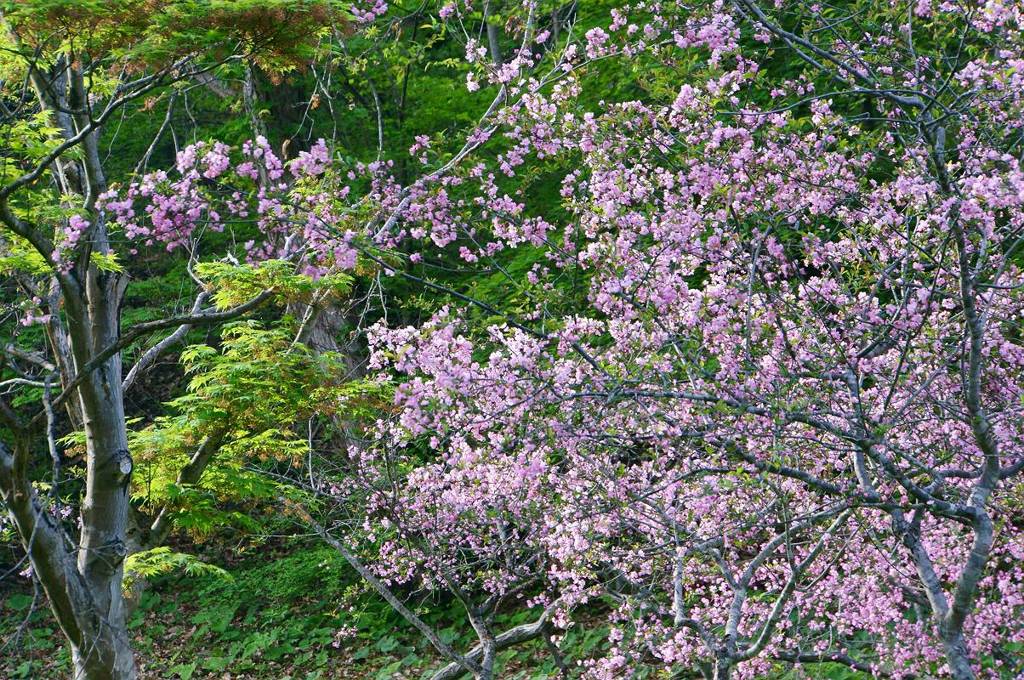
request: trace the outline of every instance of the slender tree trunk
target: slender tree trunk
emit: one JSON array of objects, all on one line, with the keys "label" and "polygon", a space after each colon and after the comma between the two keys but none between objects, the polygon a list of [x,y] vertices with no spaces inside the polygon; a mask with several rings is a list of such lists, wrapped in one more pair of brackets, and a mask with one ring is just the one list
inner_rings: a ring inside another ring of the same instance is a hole
[{"label": "slender tree trunk", "polygon": [[98,410],[84,409],[88,464],[86,494],[82,510],[83,525],[78,556],[78,569],[91,596],[91,603],[80,603],[81,607],[92,606],[95,623],[94,637],[72,647],[76,677],[100,680],[130,680],[136,677],[134,661],[127,632],[125,604],[122,592],[123,563],[127,550],[124,540],[128,510],[128,484],[132,463],[128,452],[123,412],[123,402],[120,398],[120,362],[110,362],[100,373],[104,376],[101,391],[105,393]]},{"label": "slender tree trunk", "polygon": [[74,670],[74,680],[133,680],[137,677],[133,654],[128,637],[123,627],[120,631],[107,630],[91,640],[87,645],[80,646],[72,643],[71,647]]},{"label": "slender tree trunk", "polygon": [[[123,397],[120,353],[116,353],[101,363],[79,387],[78,394],[86,438],[86,488],[81,512],[82,524],[77,561],[77,571],[83,582],[88,601],[75,603],[76,617],[85,619],[81,641],[71,640],[76,677],[91,680],[135,680],[136,672],[126,624],[126,611],[122,588],[123,562],[128,550],[125,541],[129,508],[129,485],[133,461],[128,449]],[[105,348],[117,342],[120,330],[119,309],[125,283],[118,274],[99,272],[91,266],[86,276],[85,309],[72,304],[68,312],[72,349],[79,372]]]},{"label": "slender tree trunk", "polygon": [[[128,450],[121,388],[119,355],[115,355],[97,367],[79,387],[78,394],[86,434],[87,462],[86,487],[81,516],[82,524],[77,547],[39,500],[27,474],[32,447],[28,441],[18,440],[13,454],[0,446],[0,493],[9,509],[35,573],[47,595],[53,614],[71,646],[75,680],[134,680],[137,676],[126,625],[124,601],[121,588],[131,460]],[[81,297],[74,293],[66,297],[75,362],[82,371],[99,347],[108,347],[107,338],[117,333],[116,311],[122,284],[115,279],[109,279],[95,308],[97,315],[85,315]]]},{"label": "slender tree trunk", "polygon": [[496,3],[498,0],[492,0],[484,4],[484,21],[486,25],[486,30],[490,55],[495,66],[501,66],[503,62],[500,45],[500,30],[497,24],[491,20],[494,13],[494,9],[491,3]]},{"label": "slender tree trunk", "polygon": [[975,680],[975,674],[971,663],[969,650],[961,630],[943,632],[942,637],[951,676],[954,680]]}]

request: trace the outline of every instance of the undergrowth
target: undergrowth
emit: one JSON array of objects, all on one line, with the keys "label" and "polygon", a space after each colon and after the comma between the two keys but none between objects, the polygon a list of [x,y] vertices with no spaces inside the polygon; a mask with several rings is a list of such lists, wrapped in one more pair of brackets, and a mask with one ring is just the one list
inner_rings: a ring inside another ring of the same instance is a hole
[{"label": "undergrowth", "polygon": [[[379,680],[427,678],[444,663],[421,636],[357,579],[345,562],[332,549],[301,544],[275,556],[255,555],[227,568],[227,577],[213,573],[163,575],[152,580],[130,622],[142,679],[197,680],[201,678],[237,679],[312,680],[331,678]],[[28,580],[19,578],[19,587],[0,592],[0,678],[52,680],[69,677],[70,661],[63,639],[40,593],[35,598]],[[557,666],[542,641],[533,641],[500,656],[497,677],[538,680],[557,677]],[[474,638],[457,603],[430,601],[414,595],[409,600],[446,641],[464,650],[471,648]],[[562,646],[584,655],[605,644],[604,631],[569,630]],[[503,618],[501,628],[529,621],[536,613],[527,612]]]}]

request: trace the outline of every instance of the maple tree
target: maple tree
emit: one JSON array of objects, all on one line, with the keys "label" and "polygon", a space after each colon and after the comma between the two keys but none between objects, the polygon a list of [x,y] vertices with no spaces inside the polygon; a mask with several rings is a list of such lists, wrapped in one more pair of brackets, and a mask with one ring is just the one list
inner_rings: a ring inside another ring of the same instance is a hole
[{"label": "maple tree", "polygon": [[[449,589],[463,602],[481,645],[467,656],[442,649],[457,668],[487,678],[500,640],[488,620],[510,598],[545,607],[557,630],[575,608],[610,597],[615,652],[587,663],[593,677],[618,677],[653,661],[698,670],[708,677],[760,677],[776,663],[834,663],[881,676],[948,674],[958,679],[1018,672],[1011,650],[1021,641],[1019,488],[1021,430],[1020,259],[1020,5],[917,4],[873,11],[870,25],[855,19],[856,8],[738,2],[701,8],[655,2],[615,11],[609,30],[593,28],[559,65],[567,76],[553,88],[524,72],[535,57],[524,45],[511,65],[484,71],[494,85],[524,94],[499,117],[510,148],[432,191],[402,215],[398,238],[428,234],[437,246],[461,241],[462,258],[498,267],[495,252],[530,245],[542,251],[526,278],[509,277],[521,304],[502,310],[466,297],[491,317],[477,320],[445,308],[420,327],[376,329],[372,339],[375,365],[405,376],[395,393],[400,415],[377,429],[381,446],[361,455],[374,519],[366,530],[383,544],[380,576]],[[594,59],[650,57],[671,66],[694,52],[707,62],[707,78],[682,83],[671,100],[591,102],[572,76]],[[568,218],[557,224],[531,213],[528,200],[503,194],[496,181],[560,154],[576,160],[561,184]],[[802,66],[792,79],[773,78],[760,45],[792,55]]]},{"label": "maple tree", "polygon": [[[129,275],[120,258],[128,254],[99,206],[108,189],[109,154],[102,156],[100,138],[127,105],[210,73],[222,65],[248,59],[268,69],[285,70],[305,61],[310,39],[335,9],[330,3],[216,3],[201,10],[194,3],[102,2],[45,2],[0,4],[2,158],[0,162],[0,215],[5,283],[21,293],[16,306],[19,324],[44,328],[34,347],[12,342],[3,353],[15,376],[3,382],[20,392],[0,406],[5,435],[0,450],[0,492],[35,578],[41,583],[54,615],[71,646],[75,678],[134,678],[136,666],[126,627],[126,609],[122,583],[125,559],[133,549],[129,535],[131,476],[135,466],[129,444],[124,395],[140,375],[193,327],[222,323],[248,313],[279,292],[268,288],[235,305],[210,305],[210,287],[196,276],[199,291],[191,310],[121,327]],[[60,508],[61,494],[71,482],[57,438],[61,416],[84,435],[84,482],[76,525],[65,521],[74,510]],[[173,332],[143,350],[132,369],[125,373],[121,351],[166,329]],[[39,485],[35,453],[45,449],[53,465],[47,488]]]}]

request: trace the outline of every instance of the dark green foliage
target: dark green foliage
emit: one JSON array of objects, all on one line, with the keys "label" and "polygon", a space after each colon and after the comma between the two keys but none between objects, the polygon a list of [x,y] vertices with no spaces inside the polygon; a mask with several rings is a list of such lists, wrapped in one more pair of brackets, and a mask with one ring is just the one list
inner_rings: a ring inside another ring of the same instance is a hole
[{"label": "dark green foliage", "polygon": [[[177,573],[157,577],[129,625],[144,661],[143,678],[251,678],[255,679],[308,678],[426,678],[443,663],[432,650],[388,605],[368,591],[333,549],[300,541],[282,545],[256,544],[243,551],[240,561],[229,568],[230,578],[205,572],[190,576]],[[47,611],[37,605],[17,656],[0,656],[0,677],[58,680],[67,672],[68,663],[59,634]],[[509,678],[556,678],[556,667],[541,643],[537,642],[507,652],[500,661]],[[5,596],[0,614],[0,635],[8,636],[29,611],[33,595],[19,591]],[[583,656],[603,646],[605,631],[575,627],[567,633],[563,646]],[[426,620],[434,626],[459,618],[459,604],[413,597]],[[441,634],[447,642],[468,648],[475,639],[467,628],[442,627]],[[530,621],[530,611],[502,619],[503,627]]]}]

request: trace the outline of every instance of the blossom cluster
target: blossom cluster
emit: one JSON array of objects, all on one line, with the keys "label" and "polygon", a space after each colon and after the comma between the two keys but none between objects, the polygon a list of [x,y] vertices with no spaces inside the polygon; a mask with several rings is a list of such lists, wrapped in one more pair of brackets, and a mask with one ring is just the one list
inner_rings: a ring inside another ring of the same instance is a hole
[{"label": "blossom cluster", "polygon": [[[903,27],[853,35],[832,45],[826,72],[780,80],[764,57],[764,43],[794,48],[787,2],[753,15],[747,3],[643,2],[615,9],[609,22],[546,54],[531,36],[499,65],[472,38],[465,43],[470,87],[497,90],[493,116],[473,127],[455,161],[435,168],[431,137],[419,136],[410,150],[426,174],[404,183],[389,160],[342,168],[322,141],[286,164],[261,137],[242,146],[238,163],[224,146],[197,144],[180,153],[176,176],[155,172],[101,203],[129,238],[173,248],[187,245],[200,230],[248,220],[260,236],[247,245],[251,258],[296,257],[314,274],[326,267],[353,268],[359,252],[413,251],[410,262],[444,256],[499,271],[507,253],[539,252],[523,279],[511,279],[508,306],[459,294],[468,309],[444,307],[418,325],[377,324],[369,334],[372,370],[396,384],[394,410],[370,426],[370,446],[350,451],[356,475],[337,494],[362,493],[363,529],[380,549],[372,568],[385,584],[444,589],[490,602],[556,607],[555,624],[570,627],[574,611],[600,598],[609,603],[610,650],[579,661],[589,678],[618,678],[654,659],[668,668],[714,667],[740,678],[762,677],[781,663],[836,662],[883,677],[1009,675],[1024,634],[1024,534],[1019,515],[1024,443],[1024,277],[1018,252],[1024,232],[1024,178],[1019,149],[1024,123],[1024,9],[1018,1],[915,4],[913,34],[969,35],[972,46],[954,66],[944,54],[909,54]],[[677,83],[669,96],[593,103],[586,68],[601,60],[642,58],[671,69],[690,62],[701,77]],[[542,162],[559,166],[563,217],[539,214],[516,182]],[[800,6],[819,35],[837,29],[816,5]],[[472,8],[461,0],[440,6],[440,19],[455,23]],[[871,115],[861,114],[862,96],[871,96]]]}]

